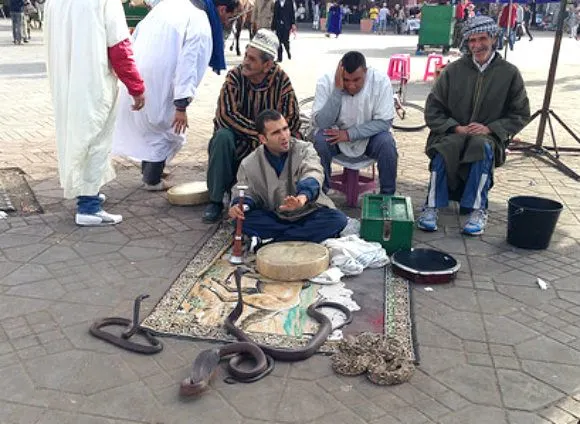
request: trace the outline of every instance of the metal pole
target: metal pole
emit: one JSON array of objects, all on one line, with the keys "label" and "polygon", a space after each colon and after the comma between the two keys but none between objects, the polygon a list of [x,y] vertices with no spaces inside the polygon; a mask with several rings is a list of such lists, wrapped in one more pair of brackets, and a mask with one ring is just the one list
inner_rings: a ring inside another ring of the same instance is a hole
[{"label": "metal pole", "polygon": [[545,132],[554,85],[557,66],[563,33],[563,26],[566,10],[567,0],[561,0],[554,43],[549,71],[540,119],[537,136],[536,145],[537,148],[541,148],[543,143]]}]

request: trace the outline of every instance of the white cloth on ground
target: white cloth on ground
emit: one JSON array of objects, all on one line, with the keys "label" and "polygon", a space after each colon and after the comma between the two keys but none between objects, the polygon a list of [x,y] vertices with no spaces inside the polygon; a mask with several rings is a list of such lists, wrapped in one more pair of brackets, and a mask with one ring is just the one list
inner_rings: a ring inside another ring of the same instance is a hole
[{"label": "white cloth on ground", "polygon": [[44,33],[47,50],[47,60],[48,78],[52,94],[55,120],[59,175],[65,198],[74,198],[81,195],[97,195],[102,185],[112,180],[115,174],[110,161],[110,155],[115,118],[118,89],[118,81],[111,68],[107,49],[130,37],[121,1],[117,0],[47,0],[45,7],[45,26]]},{"label": "white cloth on ground", "polygon": [[345,227],[340,233],[340,237],[343,237],[351,235],[357,235],[357,237],[360,233],[360,229],[361,225],[359,220],[352,218],[348,217],[347,221],[347,225]]},{"label": "white cloth on ground", "polygon": [[[363,124],[372,120],[392,120],[394,116],[394,107],[392,86],[389,79],[385,73],[369,67],[366,74],[364,86],[354,97],[345,93],[341,97],[341,107],[337,125],[339,129],[346,129]],[[335,70],[320,77],[317,83],[312,111],[313,118],[325,105],[335,88]],[[348,157],[358,157],[364,155],[369,138],[338,144],[340,151]],[[315,127],[315,131],[320,129]]]},{"label": "white cloth on ground", "polygon": [[362,273],[365,268],[379,268],[385,266],[390,262],[386,252],[379,242],[368,242],[355,235],[351,235],[345,237],[328,239],[320,243],[330,250],[330,266],[337,267],[346,275],[357,275]]},{"label": "white cloth on ground", "polygon": [[185,134],[176,134],[172,126],[175,113],[174,100],[195,97],[196,91],[209,64],[213,46],[211,29],[206,13],[196,7],[188,0],[164,0],[154,7],[137,26],[133,35],[135,60],[146,86],[146,103],[141,111],[135,112],[130,109],[132,99],[126,89],[122,89],[119,102],[120,108],[114,133],[113,154],[144,161],[159,162],[172,159],[184,145],[186,139]]}]

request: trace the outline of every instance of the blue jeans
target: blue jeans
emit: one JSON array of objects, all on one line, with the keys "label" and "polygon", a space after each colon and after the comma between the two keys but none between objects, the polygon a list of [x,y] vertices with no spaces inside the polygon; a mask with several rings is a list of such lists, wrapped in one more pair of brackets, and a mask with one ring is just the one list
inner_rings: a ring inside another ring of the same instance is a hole
[{"label": "blue jeans", "polygon": [[12,20],[12,24],[13,40],[19,44],[23,38],[24,18],[25,20],[24,13],[20,12],[11,12],[10,15]]},{"label": "blue jeans", "polygon": [[[510,50],[513,50],[515,42],[516,35],[516,31],[513,27],[508,38],[508,43]],[[503,40],[505,35],[508,30],[507,28],[501,28],[500,35],[499,33],[498,49],[502,51],[503,45]]]},{"label": "blue jeans", "polygon": [[242,230],[245,235],[252,236],[256,236],[262,239],[267,239],[272,238],[276,241],[310,241],[315,243],[319,243],[328,238],[336,237],[345,227],[347,223],[347,216],[342,212],[336,209],[332,209],[325,207],[321,207],[305,217],[295,221],[289,221],[281,219],[273,212],[261,209],[257,209],[246,212]]},{"label": "blue jeans", "polygon": [[[395,194],[397,173],[398,155],[395,140],[390,132],[384,131],[370,137],[369,141],[364,154],[369,157],[376,160],[378,169],[380,185],[380,193],[390,195]],[[324,169],[325,179],[323,186],[325,192],[329,190],[330,186],[331,166],[332,158],[340,153],[338,146],[329,144],[323,134],[323,130],[319,130],[315,135],[314,140],[314,146],[317,151]]]},{"label": "blue jeans", "polygon": [[77,213],[82,214],[95,214],[101,210],[101,204],[98,195],[93,196],[77,196]]},{"label": "blue jeans", "polygon": [[[460,201],[460,206],[467,209],[487,209],[488,203],[488,192],[491,185],[491,175],[494,164],[494,156],[492,148],[487,142],[485,145],[485,159],[471,163],[468,177]],[[449,197],[446,168],[444,159],[440,154],[436,154],[432,160],[430,168],[431,173],[427,198],[425,206],[435,208],[443,208],[448,206],[449,201]]]}]

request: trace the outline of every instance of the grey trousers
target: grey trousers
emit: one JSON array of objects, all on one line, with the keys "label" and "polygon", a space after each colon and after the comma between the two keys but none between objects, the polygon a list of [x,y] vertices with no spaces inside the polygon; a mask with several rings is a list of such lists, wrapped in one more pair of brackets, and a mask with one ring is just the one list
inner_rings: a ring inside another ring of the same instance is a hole
[{"label": "grey trousers", "polygon": [[18,43],[22,42],[23,37],[24,25],[24,12],[17,13],[19,12],[11,12],[12,26],[13,40]]},{"label": "grey trousers", "polygon": [[[398,156],[395,140],[390,132],[383,131],[371,137],[366,148],[365,155],[376,160],[379,174],[380,188],[381,194],[391,195],[395,193],[397,172]],[[316,134],[314,140],[314,146],[317,151],[324,169],[325,177],[323,188],[325,192],[329,190],[331,171],[331,166],[332,158],[340,152],[338,146],[329,144],[323,134],[323,130],[319,130]]]}]

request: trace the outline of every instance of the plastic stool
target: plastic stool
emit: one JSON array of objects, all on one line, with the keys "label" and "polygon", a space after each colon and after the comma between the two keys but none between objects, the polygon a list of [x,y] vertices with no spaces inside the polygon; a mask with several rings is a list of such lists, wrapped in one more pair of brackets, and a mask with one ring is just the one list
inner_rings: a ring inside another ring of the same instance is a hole
[{"label": "plastic stool", "polygon": [[[425,82],[430,77],[436,77],[436,71],[438,67],[443,66],[443,56],[439,54],[428,54],[427,62],[423,79]],[[430,65],[433,64],[433,66]]]},{"label": "plastic stool", "polygon": [[[359,195],[369,191],[375,190],[377,186],[375,179],[375,160],[363,155],[355,158],[349,157],[343,154],[339,154],[333,158],[333,162],[337,163],[343,167],[343,173],[331,176],[330,187],[345,194],[348,207],[357,207]],[[368,177],[360,175],[359,171],[372,165],[372,177]]]},{"label": "plastic stool", "polygon": [[391,80],[401,80],[401,78],[409,79],[410,75],[410,54],[395,54],[390,57],[389,62],[387,74]]}]

